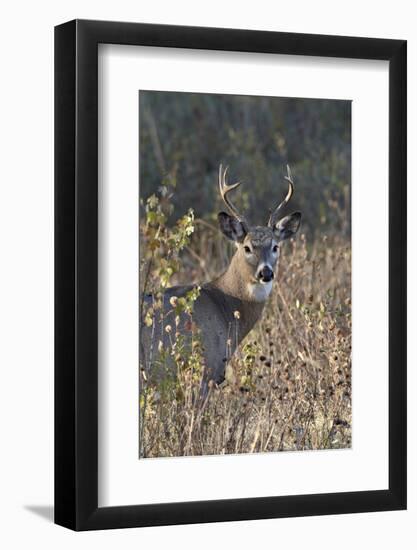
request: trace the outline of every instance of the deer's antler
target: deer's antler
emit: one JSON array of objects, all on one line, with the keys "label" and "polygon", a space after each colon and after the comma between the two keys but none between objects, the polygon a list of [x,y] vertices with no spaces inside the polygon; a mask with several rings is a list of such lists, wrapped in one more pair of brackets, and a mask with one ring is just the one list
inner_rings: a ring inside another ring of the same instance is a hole
[{"label": "deer's antler", "polygon": [[240,214],[236,208],[231,202],[227,195],[231,191],[239,186],[242,182],[237,182],[233,184],[227,184],[226,178],[228,167],[226,167],[223,171],[222,164],[220,164],[219,171],[219,188],[220,194],[229,211],[235,218],[239,220],[246,230],[248,230],[248,224],[243,215]]},{"label": "deer's antler", "polygon": [[268,224],[271,228],[275,227],[279,217],[281,211],[285,205],[289,203],[294,191],[294,183],[292,179],[291,171],[289,165],[287,165],[287,174],[285,177],[289,184],[288,192],[285,198],[275,209],[271,214],[269,219]]}]

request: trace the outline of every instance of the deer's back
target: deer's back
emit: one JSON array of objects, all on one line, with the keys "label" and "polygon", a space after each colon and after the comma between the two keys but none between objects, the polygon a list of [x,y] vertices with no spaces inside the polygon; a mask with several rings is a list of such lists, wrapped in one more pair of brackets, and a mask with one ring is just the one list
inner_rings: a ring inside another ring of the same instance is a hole
[{"label": "deer's back", "polygon": [[[152,326],[146,326],[142,321],[140,338],[141,342],[141,362],[147,371],[157,370],[161,363],[159,349],[168,350],[176,338],[176,331],[184,337],[186,342],[191,340],[192,328],[192,322],[197,325],[202,343],[205,366],[209,378],[218,379],[223,374],[226,361],[235,348],[235,337],[233,312],[234,304],[227,300],[223,293],[209,284],[203,286],[198,297],[194,303],[192,317],[186,313],[181,313],[178,320],[171,301],[175,297],[184,297],[194,286],[185,286],[171,287],[166,290],[163,297],[163,309],[155,312]],[[153,304],[153,295],[144,295],[144,311]],[[229,339],[231,344],[226,344]]]}]

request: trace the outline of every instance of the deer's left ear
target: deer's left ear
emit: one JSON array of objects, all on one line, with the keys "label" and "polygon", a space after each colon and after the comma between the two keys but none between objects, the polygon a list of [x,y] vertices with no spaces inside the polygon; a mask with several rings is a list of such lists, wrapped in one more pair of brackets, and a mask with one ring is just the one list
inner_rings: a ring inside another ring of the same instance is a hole
[{"label": "deer's left ear", "polygon": [[278,221],[274,228],[274,233],[279,240],[284,240],[289,238],[295,235],[300,227],[301,221],[301,212],[294,212]]}]

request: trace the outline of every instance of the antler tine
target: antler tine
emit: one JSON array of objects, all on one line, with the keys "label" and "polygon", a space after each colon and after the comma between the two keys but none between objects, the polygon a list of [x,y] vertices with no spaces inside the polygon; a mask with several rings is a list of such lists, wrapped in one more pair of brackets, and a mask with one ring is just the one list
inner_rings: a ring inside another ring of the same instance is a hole
[{"label": "antler tine", "polygon": [[231,191],[241,185],[241,182],[237,182],[233,184],[227,184],[226,179],[228,168],[227,166],[223,172],[222,164],[220,164],[219,171],[219,188],[220,194],[224,202],[228,208],[231,214],[235,217],[247,228],[248,226],[244,216],[241,215],[236,208],[231,202],[227,195]]},{"label": "antler tine", "polygon": [[288,204],[294,192],[294,183],[292,177],[291,171],[289,166],[287,163],[287,175],[283,178],[288,181],[289,185],[287,194],[285,198],[276,208],[271,214],[268,223],[269,227],[274,227],[278,220],[279,214],[286,204]]}]

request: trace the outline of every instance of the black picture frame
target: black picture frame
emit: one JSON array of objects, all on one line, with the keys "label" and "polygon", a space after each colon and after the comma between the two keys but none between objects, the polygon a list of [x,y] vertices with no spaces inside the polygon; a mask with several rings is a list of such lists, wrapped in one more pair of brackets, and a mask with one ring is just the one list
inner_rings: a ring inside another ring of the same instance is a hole
[{"label": "black picture frame", "polygon": [[[85,530],[332,514],[406,509],[406,45],[407,41],[213,28],[204,28],[96,21],[74,20],[55,27],[55,523],[76,530]],[[315,494],[98,508],[98,314],[98,77],[98,46],[102,43],[314,56],[382,60],[389,60],[389,489],[328,494]]]}]

